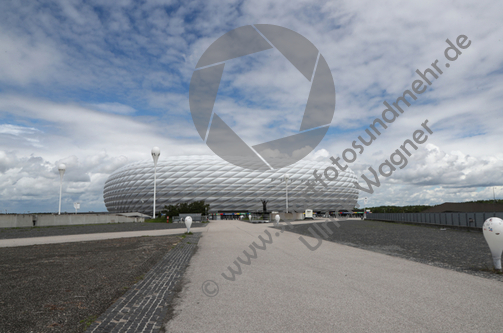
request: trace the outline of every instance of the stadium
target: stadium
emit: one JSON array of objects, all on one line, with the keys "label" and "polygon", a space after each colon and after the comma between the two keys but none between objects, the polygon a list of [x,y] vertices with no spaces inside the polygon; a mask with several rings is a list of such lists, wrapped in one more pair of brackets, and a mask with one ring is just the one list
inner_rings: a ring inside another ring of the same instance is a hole
[{"label": "stadium", "polygon": [[[156,211],[160,211],[167,205],[204,200],[210,207],[209,213],[234,212],[253,212],[262,210],[261,200],[267,200],[267,211],[285,211],[286,187],[284,176],[288,175],[288,191],[289,211],[301,212],[308,208],[318,212],[326,212],[344,209],[350,210],[357,204],[358,192],[353,183],[357,179],[354,173],[348,169],[340,172],[337,181],[326,181],[327,187],[320,185],[313,187],[313,170],[323,170],[331,163],[302,160],[290,166],[275,170],[255,171],[235,166],[214,156],[175,156],[166,161],[159,160],[156,171]],[[151,215],[153,205],[154,183],[154,164],[152,160],[131,163],[118,169],[109,176],[104,187],[104,200],[107,210],[112,213],[140,212]]]}]

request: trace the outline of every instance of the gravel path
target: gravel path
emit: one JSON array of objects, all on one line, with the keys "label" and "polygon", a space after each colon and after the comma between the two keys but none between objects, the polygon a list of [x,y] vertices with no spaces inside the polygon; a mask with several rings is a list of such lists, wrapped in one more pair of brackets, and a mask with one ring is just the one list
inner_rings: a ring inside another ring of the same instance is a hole
[{"label": "gravel path", "polygon": [[[332,235],[322,239],[389,255],[401,257],[410,260],[463,272],[487,278],[495,279],[503,282],[503,274],[494,273],[491,253],[482,233],[480,232],[449,229],[443,230],[439,227],[430,227],[405,224],[380,222],[376,221],[348,220],[350,221],[339,221],[340,226],[338,229],[333,223],[328,223],[330,229],[334,231]],[[313,236],[308,229],[317,230],[309,224],[300,224],[286,230],[308,236]]]},{"label": "gravel path", "polygon": [[[6,228],[0,228],[0,239],[26,238],[31,237],[37,237],[54,236],[67,235],[84,234],[101,233],[130,231],[157,230],[181,228],[186,228],[184,223],[111,223],[109,224],[81,225],[60,226],[40,227]],[[193,223],[191,228],[204,227],[208,225],[208,223]]]},{"label": "gravel path", "polygon": [[[159,262],[174,246],[181,246],[184,241],[181,236],[161,236],[153,237],[122,238],[110,240],[5,248],[0,248],[0,333],[35,332],[81,332],[102,314],[133,285],[142,280],[154,265]],[[100,228],[115,227],[113,224],[102,226],[87,226],[82,229],[88,231],[87,227]],[[134,224],[120,224],[129,228]],[[60,228],[46,228],[52,231]]]}]

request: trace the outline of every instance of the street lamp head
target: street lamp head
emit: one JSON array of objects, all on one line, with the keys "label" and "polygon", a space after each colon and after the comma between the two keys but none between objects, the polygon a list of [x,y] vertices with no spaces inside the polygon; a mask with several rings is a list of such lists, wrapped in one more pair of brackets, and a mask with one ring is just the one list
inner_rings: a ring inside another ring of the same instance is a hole
[{"label": "street lamp head", "polygon": [[158,159],[160,155],[160,149],[157,147],[153,147],[151,151],[151,154],[153,158],[155,166],[157,163]]},{"label": "street lamp head", "polygon": [[64,174],[66,169],[66,165],[64,164],[60,164],[58,167],[59,172],[61,177],[63,177]]}]

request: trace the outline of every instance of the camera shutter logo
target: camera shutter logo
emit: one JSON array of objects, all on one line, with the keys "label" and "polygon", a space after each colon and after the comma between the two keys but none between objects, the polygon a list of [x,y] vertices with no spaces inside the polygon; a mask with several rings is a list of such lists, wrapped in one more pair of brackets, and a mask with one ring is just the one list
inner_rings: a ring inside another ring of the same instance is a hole
[{"label": "camera shutter logo", "polygon": [[[303,36],[291,30],[278,26],[266,24],[257,24],[240,27],[226,33],[211,44],[198,61],[190,82],[189,101],[192,119],[199,134],[213,152],[228,162],[247,169],[262,170],[276,169],[290,165],[300,160],[310,153],[321,141],[327,132],[335,111],[335,88],[331,72],[324,58],[313,44]],[[232,59],[267,50],[275,47],[311,84],[311,88],[300,128],[299,133],[250,147],[223,121],[213,109],[226,61]]]}]

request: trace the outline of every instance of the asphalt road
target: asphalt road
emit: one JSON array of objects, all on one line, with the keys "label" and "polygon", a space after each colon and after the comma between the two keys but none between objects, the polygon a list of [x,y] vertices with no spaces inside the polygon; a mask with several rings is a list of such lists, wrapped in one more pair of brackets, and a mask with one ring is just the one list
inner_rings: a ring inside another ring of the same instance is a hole
[{"label": "asphalt road", "polygon": [[[261,225],[232,221],[213,221],[204,232],[185,275],[184,287],[174,305],[174,316],[165,326],[166,332],[399,332],[501,332],[503,327],[503,283],[498,281],[363,249],[323,240],[313,252],[301,240],[313,247],[319,242],[316,238]],[[252,257],[248,260],[243,251]],[[263,243],[259,236],[268,242]]]}]

